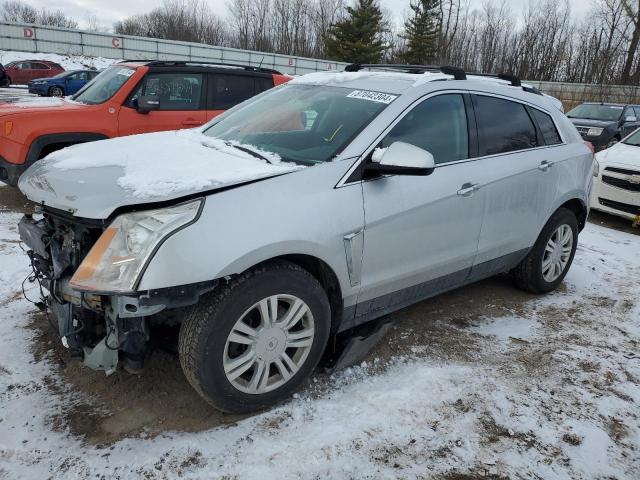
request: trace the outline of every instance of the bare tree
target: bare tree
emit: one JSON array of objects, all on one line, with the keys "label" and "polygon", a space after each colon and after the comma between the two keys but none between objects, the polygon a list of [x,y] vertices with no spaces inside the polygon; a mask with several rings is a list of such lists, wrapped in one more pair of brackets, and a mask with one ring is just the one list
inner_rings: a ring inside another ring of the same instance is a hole
[{"label": "bare tree", "polygon": [[77,28],[79,23],[67,16],[60,10],[51,10],[44,8],[39,10],[19,0],[8,0],[0,4],[0,17],[3,21],[29,23],[66,28]]}]

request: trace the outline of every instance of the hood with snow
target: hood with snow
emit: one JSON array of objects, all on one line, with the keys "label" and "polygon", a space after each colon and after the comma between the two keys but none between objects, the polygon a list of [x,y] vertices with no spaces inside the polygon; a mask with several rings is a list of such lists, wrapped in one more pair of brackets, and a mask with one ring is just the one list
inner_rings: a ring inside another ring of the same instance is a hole
[{"label": "hood with snow", "polygon": [[601,166],[604,166],[613,164],[622,165],[640,168],[640,147],[620,142],[612,147],[597,153],[596,157]]},{"label": "hood with snow", "polygon": [[166,201],[292,172],[304,168],[296,164],[281,162],[279,156],[250,146],[239,145],[213,138],[192,129],[130,136],[72,146],[56,152],[37,162],[21,176],[18,187],[29,199],[39,204],[66,211],[83,218],[106,219],[119,207]]}]

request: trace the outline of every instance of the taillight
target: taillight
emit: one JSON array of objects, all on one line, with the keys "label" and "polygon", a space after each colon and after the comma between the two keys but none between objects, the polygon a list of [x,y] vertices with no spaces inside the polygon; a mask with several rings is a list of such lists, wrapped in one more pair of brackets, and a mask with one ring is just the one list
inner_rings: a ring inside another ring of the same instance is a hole
[{"label": "taillight", "polygon": [[588,141],[584,141],[584,143],[591,151],[594,158],[595,156],[595,149],[594,145],[590,142]]}]

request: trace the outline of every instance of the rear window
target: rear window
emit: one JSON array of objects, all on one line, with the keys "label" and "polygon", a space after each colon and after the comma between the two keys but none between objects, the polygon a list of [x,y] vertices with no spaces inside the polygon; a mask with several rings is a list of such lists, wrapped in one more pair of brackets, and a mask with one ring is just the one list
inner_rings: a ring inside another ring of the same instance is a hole
[{"label": "rear window", "polygon": [[492,155],[533,148],[538,146],[536,129],[524,105],[504,99],[484,96],[476,96],[476,113],[480,138],[480,156]]},{"label": "rear window", "polygon": [[541,131],[546,145],[554,145],[561,144],[562,140],[552,119],[549,115],[539,110],[535,109],[531,109],[536,120]]}]

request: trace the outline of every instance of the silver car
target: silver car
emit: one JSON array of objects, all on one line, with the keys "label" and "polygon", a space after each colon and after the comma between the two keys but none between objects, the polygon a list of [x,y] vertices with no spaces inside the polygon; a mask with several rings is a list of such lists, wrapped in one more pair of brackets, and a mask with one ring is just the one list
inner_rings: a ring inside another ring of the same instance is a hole
[{"label": "silver car", "polygon": [[517,286],[533,293],[551,292],[562,282],[573,260],[579,233],[586,223],[594,168],[592,152],[553,101],[513,77],[469,76],[455,68],[355,66],[344,72],[309,74],[248,100],[196,130],[133,136],[75,146],[55,153],[31,167],[18,184],[23,193],[40,206],[40,215],[24,217],[19,226],[37,278],[46,292],[45,307],[56,317],[64,345],[88,366],[113,373],[120,362],[129,370],[140,370],[155,332],[168,325],[179,327],[178,352],[186,376],[195,389],[216,408],[234,413],[261,409],[290,396],[341,338],[365,324],[416,302],[502,272],[510,272]]}]

